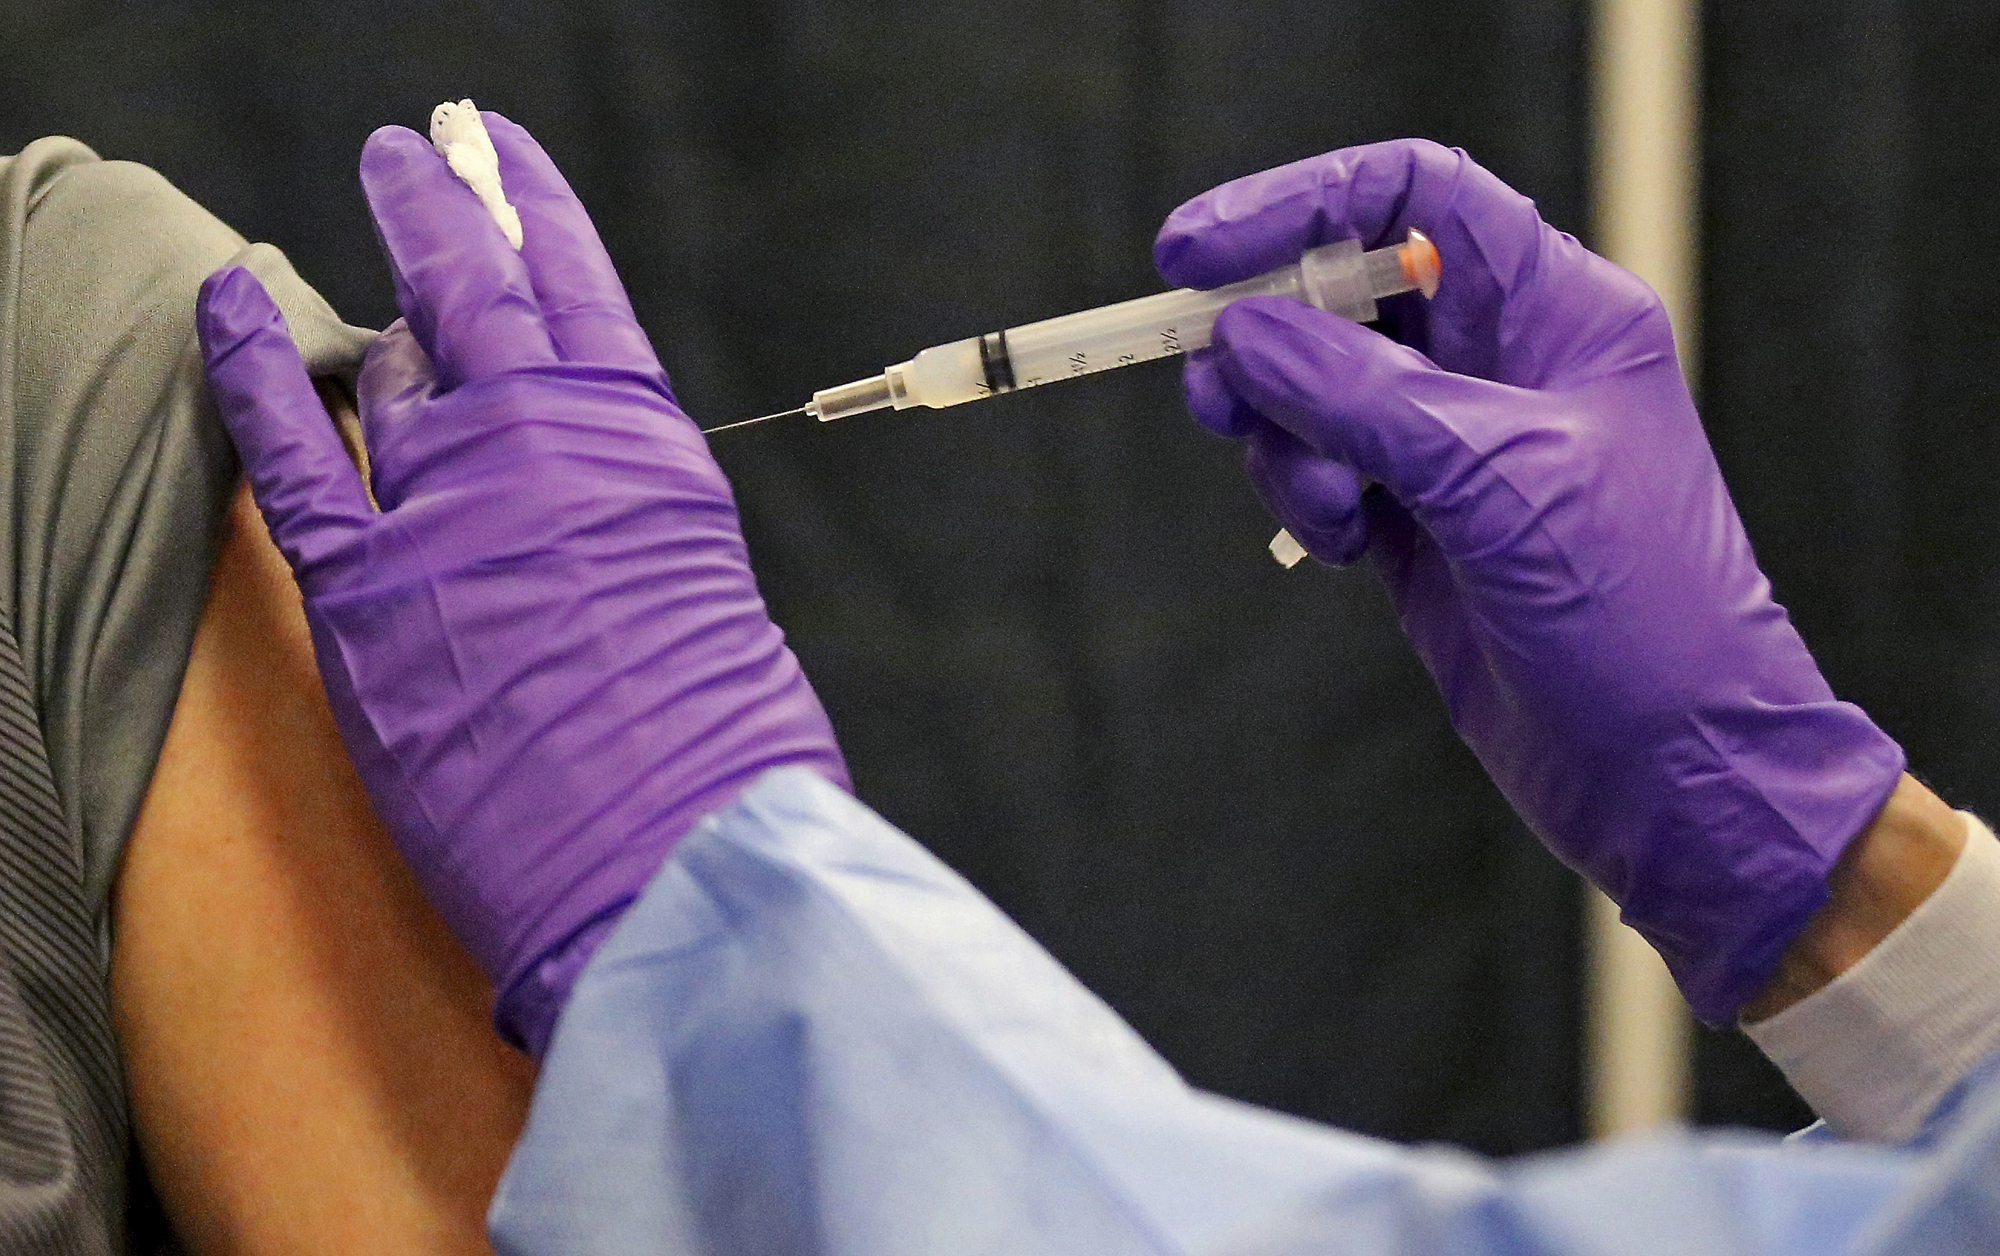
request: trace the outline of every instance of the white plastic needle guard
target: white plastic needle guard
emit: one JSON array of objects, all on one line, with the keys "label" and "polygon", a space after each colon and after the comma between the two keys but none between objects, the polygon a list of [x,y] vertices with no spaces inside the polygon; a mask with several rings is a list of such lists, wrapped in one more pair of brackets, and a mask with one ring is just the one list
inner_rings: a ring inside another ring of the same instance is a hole
[{"label": "white plastic needle guard", "polygon": [[1285,568],[1289,569],[1297,565],[1309,553],[1287,530],[1280,530],[1269,543],[1269,549],[1273,559]]}]

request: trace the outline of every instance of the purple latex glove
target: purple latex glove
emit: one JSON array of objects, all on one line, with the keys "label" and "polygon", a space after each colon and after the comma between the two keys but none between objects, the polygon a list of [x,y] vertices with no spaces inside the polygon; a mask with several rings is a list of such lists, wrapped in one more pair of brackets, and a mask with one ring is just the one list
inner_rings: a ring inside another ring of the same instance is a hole
[{"label": "purple latex glove", "polygon": [[197,320],[211,385],[272,536],[295,571],[334,715],[374,803],[438,910],[497,984],[496,1022],[505,1036],[539,1055],[576,974],[680,837],[770,767],[802,763],[848,785],[828,719],[757,593],[729,486],[692,421],[680,411],[588,217],[551,161],[521,127],[485,113],[508,192],[524,223],[525,247],[517,255],[476,198],[419,134],[386,127],[366,141],[360,171],[406,314],[370,350],[358,387],[377,511],[312,388],[277,309],[247,269],[218,271],[203,287]]},{"label": "purple latex glove", "polygon": [[1169,283],[1207,287],[1249,277],[1326,242],[1357,236],[1372,249],[1417,228],[1435,240],[1444,264],[1436,300],[1395,310],[1404,343],[1295,302],[1261,297],[1232,304],[1217,323],[1214,348],[1187,363],[1189,404],[1206,427],[1244,439],[1252,479],[1279,518],[1314,555],[1337,564],[1368,554],[1390,589],[1403,627],[1443,694],[1453,723],[1515,808],[1559,857],[1604,889],[1664,957],[1698,1016],[1721,1023],[1765,983],[1788,944],[1825,899],[1828,870],[1883,806],[1904,768],[1903,752],[1858,709],[1836,700],[1757,566],[1682,379],[1665,310],[1648,286],[1540,221],[1532,203],[1454,150],[1402,140],[1338,152],[1229,183],[1176,209],[1159,235],[1155,258]]}]

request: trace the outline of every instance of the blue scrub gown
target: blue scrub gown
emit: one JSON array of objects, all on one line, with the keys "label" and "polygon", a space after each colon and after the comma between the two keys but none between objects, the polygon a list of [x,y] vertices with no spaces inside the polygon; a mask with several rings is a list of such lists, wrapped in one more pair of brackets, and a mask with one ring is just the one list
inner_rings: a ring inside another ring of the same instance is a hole
[{"label": "blue scrub gown", "polygon": [[1049,1256],[1357,1254],[1652,1256],[1670,1253],[2000,1253],[2000,1061],[1988,1060],[1951,1095],[1911,1146],[1886,1148],[1740,1134],[1678,1134],[1505,1162],[1366,1138],[1193,1090],[1124,1023],[964,880],[861,804],[803,768],[775,770],[685,840],[580,977],[546,1056],[530,1119],[491,1208],[490,1231],[502,1256],[661,1252],[685,1256]]}]

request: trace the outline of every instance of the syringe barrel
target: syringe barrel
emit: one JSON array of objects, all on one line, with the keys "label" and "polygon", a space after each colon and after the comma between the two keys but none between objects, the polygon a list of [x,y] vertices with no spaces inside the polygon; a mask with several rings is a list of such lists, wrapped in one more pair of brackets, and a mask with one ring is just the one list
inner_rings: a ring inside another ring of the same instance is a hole
[{"label": "syringe barrel", "polygon": [[[891,404],[900,409],[918,405],[940,408],[1004,392],[1197,350],[1210,344],[1215,320],[1226,305],[1248,296],[1287,296],[1359,322],[1376,318],[1376,299],[1414,289],[1433,294],[1438,278],[1437,251],[1419,232],[1402,244],[1366,253],[1355,239],[1310,249],[1298,262],[1237,283],[1208,290],[1181,289],[1053,318],[926,349],[910,361],[888,368],[880,379],[887,384]],[[816,412],[825,420],[881,405],[874,381],[863,381],[846,389],[871,385],[867,405],[821,406]]]},{"label": "syringe barrel", "polygon": [[1304,298],[1300,265],[1294,265],[1232,285],[1210,290],[1181,289],[1007,329],[1001,341],[1015,386],[1022,388],[1192,351],[1209,345],[1216,316],[1233,301],[1252,294]]}]

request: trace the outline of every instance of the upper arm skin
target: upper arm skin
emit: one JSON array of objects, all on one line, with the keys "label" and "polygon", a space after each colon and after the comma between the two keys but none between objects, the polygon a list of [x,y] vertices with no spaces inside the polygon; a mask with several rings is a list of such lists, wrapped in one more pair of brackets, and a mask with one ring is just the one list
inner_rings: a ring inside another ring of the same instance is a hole
[{"label": "upper arm skin", "polygon": [[499,1041],[489,1025],[491,987],[428,905],[370,809],[333,725],[316,670],[296,587],[246,492],[239,493],[163,752],[127,848],[114,895],[113,1017],[128,1069],[134,1128],[157,1189],[181,1240],[193,1252],[485,1252],[484,1210],[524,1120],[533,1083],[532,1065]]}]

